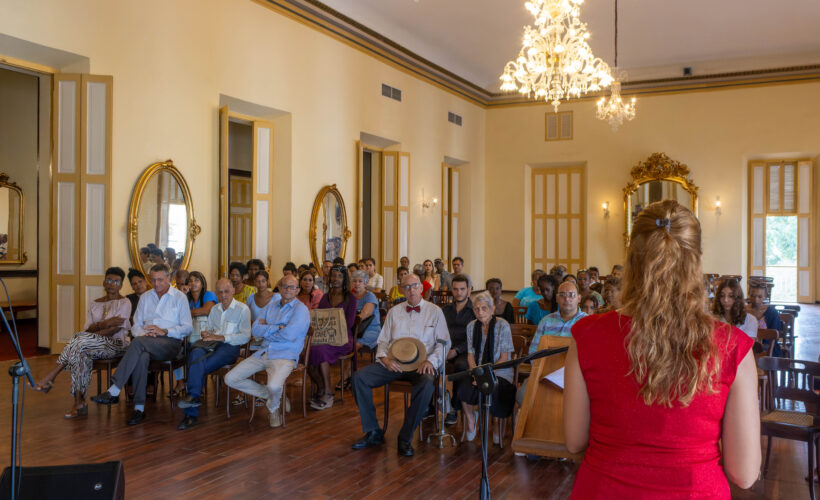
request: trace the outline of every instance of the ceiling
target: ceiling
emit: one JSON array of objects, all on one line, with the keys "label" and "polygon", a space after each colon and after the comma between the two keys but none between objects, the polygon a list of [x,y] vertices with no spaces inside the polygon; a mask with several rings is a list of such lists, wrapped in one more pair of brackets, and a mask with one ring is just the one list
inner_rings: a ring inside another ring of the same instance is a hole
[{"label": "ceiling", "polygon": [[[820,64],[820,0],[792,0],[777,2],[770,0],[619,0],[619,67],[628,71],[628,81],[680,77],[684,66],[692,67],[693,75],[711,74]],[[524,0],[320,0],[326,5],[422,57],[466,80],[493,93],[499,92],[499,77],[507,61],[518,56],[524,25],[532,23],[532,17],[524,7]],[[614,0],[586,0],[581,7],[581,20],[586,23],[592,36],[589,42],[594,54],[612,65],[614,56]]]}]

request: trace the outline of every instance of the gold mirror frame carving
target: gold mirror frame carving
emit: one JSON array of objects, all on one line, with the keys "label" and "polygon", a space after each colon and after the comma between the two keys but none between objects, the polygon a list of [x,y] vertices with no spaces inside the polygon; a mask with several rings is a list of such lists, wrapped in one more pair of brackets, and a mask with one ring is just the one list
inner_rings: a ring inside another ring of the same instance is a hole
[{"label": "gold mirror frame carving", "polygon": [[191,195],[188,185],[180,171],[174,166],[173,161],[169,160],[152,164],[143,172],[138,180],[133,192],[129,210],[128,227],[130,256],[134,267],[138,269],[147,277],[149,271],[143,268],[143,264],[139,257],[138,229],[139,225],[139,211],[145,190],[152,177],[162,172],[167,172],[176,180],[182,191],[186,207],[187,225],[188,229],[183,259],[179,269],[187,269],[189,265],[194,242],[201,231],[195,220]]},{"label": "gold mirror frame carving", "polygon": [[[317,269],[321,269],[324,252],[320,257],[316,250],[316,245],[318,238],[317,222],[318,218],[324,198],[329,193],[333,194],[341,206],[343,218],[342,239],[342,243],[339,257],[345,258],[347,243],[352,234],[348,225],[348,218],[343,198],[337,188],[335,184],[332,185],[323,187],[318,193],[313,206],[309,229],[309,243],[312,260]],[[323,233],[326,229],[325,224],[323,220]]]},{"label": "gold mirror frame carving", "polygon": [[683,187],[690,194],[690,209],[697,217],[698,199],[697,193],[698,189],[690,176],[690,171],[688,166],[677,161],[671,159],[664,153],[654,153],[631,169],[630,173],[632,180],[623,190],[624,194],[625,224],[624,241],[626,246],[629,246],[632,221],[631,195],[643,184],[653,181],[668,181],[676,183]]},{"label": "gold mirror frame carving", "polygon": [[28,259],[27,254],[24,250],[24,240],[23,236],[24,230],[23,222],[24,210],[24,199],[22,189],[16,183],[9,180],[8,174],[4,173],[0,173],[0,188],[7,188],[17,193],[19,200],[18,225],[17,229],[19,233],[18,238],[18,250],[16,259],[6,259],[0,260],[0,265],[21,265],[26,263]]}]

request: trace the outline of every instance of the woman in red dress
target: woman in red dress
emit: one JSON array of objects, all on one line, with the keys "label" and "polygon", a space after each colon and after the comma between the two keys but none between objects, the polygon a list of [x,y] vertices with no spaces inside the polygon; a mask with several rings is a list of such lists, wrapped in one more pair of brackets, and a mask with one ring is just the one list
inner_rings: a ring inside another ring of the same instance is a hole
[{"label": "woman in red dress", "polygon": [[751,350],[753,340],[735,327],[715,321],[703,308],[700,224],[690,211],[674,201],[667,200],[646,206],[634,223],[622,290],[622,308],[582,319],[571,329],[574,339],[567,356],[565,372],[564,422],[567,448],[571,452],[586,451],[575,480],[572,498],[584,499],[595,498],[731,498],[727,478],[742,488],[749,488],[758,477],[761,460],[756,368]]}]

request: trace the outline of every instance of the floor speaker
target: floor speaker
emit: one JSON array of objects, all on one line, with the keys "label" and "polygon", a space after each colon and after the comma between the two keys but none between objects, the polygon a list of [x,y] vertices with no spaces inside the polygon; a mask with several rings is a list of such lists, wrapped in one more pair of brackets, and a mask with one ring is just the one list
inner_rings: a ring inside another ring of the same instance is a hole
[{"label": "floor speaker", "polygon": [[[124,499],[125,482],[122,461],[112,461],[103,463],[39,467],[23,467],[20,472],[19,491],[19,499],[24,500],[82,500],[120,500]],[[0,499],[10,499],[11,469],[6,467],[0,479]]]}]

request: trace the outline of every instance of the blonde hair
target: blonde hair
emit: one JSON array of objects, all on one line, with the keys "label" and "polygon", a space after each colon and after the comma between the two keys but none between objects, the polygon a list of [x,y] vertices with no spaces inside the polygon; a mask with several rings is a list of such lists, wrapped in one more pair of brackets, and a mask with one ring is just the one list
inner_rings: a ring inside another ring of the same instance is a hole
[{"label": "blonde hair", "polygon": [[630,332],[626,338],[626,350],[631,363],[630,373],[634,375],[640,387],[639,394],[647,405],[656,404],[670,407],[675,401],[686,407],[698,392],[714,393],[720,364],[713,338],[714,321],[704,309],[705,295],[702,283],[700,224],[690,210],[671,199],[649,204],[634,221],[623,280],[622,299],[624,313],[632,317]]}]

